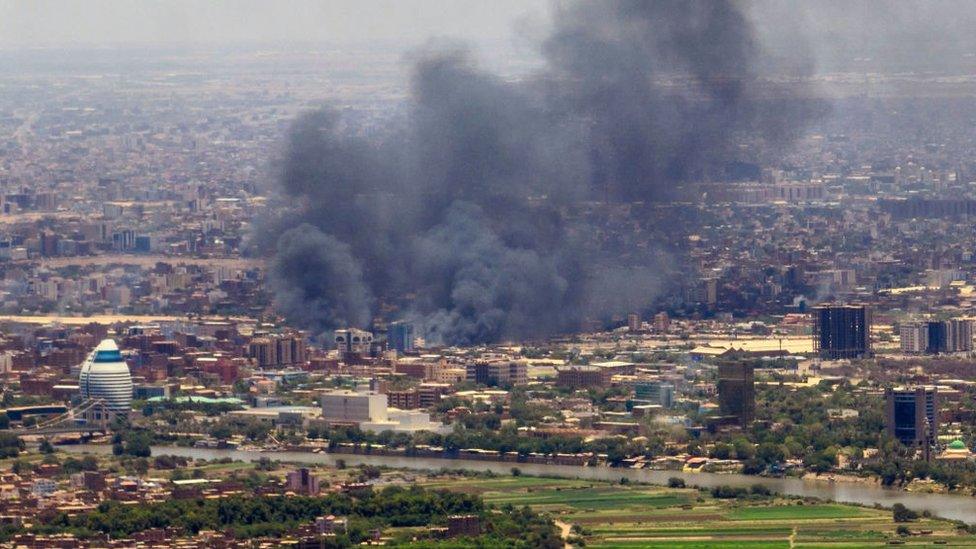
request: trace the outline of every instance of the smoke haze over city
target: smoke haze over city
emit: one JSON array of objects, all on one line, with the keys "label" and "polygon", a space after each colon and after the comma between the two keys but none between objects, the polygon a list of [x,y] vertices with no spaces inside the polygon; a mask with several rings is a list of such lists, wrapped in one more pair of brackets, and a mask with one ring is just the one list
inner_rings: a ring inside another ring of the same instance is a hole
[{"label": "smoke haze over city", "polygon": [[338,110],[326,108],[304,115],[293,125],[280,188],[291,204],[270,229],[277,238],[270,276],[284,313],[317,331],[369,323],[380,304],[402,307],[396,314],[418,321],[429,338],[450,343],[474,343],[539,336],[578,328],[581,320],[643,308],[656,297],[673,268],[662,248],[651,249],[628,266],[602,267],[586,236],[595,228],[566,220],[565,210],[593,200],[653,202],[667,197],[677,183],[718,177],[728,163],[738,160],[736,139],[748,135],[782,144],[803,127],[806,114],[786,93],[760,78],[761,50],[751,22],[736,4],[729,2],[618,2],[559,4],[553,14],[552,32],[539,45],[546,66],[528,77],[509,81],[480,68],[464,44],[431,44],[408,57],[412,83],[403,121],[382,135],[368,137]]}]

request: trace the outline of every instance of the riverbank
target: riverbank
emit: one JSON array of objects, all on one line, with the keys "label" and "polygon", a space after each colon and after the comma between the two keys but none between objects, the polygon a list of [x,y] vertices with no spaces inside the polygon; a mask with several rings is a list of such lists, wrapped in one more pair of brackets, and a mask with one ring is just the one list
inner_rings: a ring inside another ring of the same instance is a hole
[{"label": "riverbank", "polygon": [[[510,463],[457,459],[381,456],[365,454],[332,454],[324,452],[304,452],[210,449],[169,446],[153,446],[152,455],[170,455],[201,459],[229,459],[250,462],[266,458],[289,463],[335,465],[340,460],[348,465],[374,465],[402,469],[425,470],[457,469],[510,475],[514,467],[524,474],[533,476],[617,482],[621,480],[666,486],[670,478],[681,478],[687,485],[711,488],[719,486],[748,487],[761,485],[773,492],[791,496],[810,497],[843,503],[850,503],[870,507],[876,506],[891,507],[898,502],[917,512],[927,511],[934,516],[976,524],[976,499],[962,495],[912,492],[901,489],[863,483],[848,483],[796,478],[768,478],[740,474],[690,473],[678,471],[571,466],[550,464]],[[109,445],[68,445],[59,447],[69,453],[107,454],[112,451]]]},{"label": "riverbank", "polygon": [[955,523],[935,518],[922,517],[909,523],[895,523],[892,511],[873,508],[779,496],[749,495],[733,498],[718,498],[713,493],[689,488],[675,488],[525,476],[488,476],[450,473],[417,478],[416,483],[422,487],[478,495],[488,504],[526,506],[550,514],[565,537],[582,537],[586,547],[659,549],[696,548],[721,549],[811,547],[880,547],[893,542],[916,546],[946,545],[955,547],[976,545],[976,536],[956,527]]}]

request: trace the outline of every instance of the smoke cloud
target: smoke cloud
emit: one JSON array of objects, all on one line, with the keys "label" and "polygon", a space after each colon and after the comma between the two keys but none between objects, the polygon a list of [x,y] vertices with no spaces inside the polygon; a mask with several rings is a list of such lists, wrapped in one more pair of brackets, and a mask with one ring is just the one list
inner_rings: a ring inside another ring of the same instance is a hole
[{"label": "smoke cloud", "polygon": [[740,152],[743,138],[785,142],[803,119],[780,99],[774,104],[768,99],[772,85],[757,72],[761,50],[738,4],[714,0],[614,1],[558,3],[551,35],[540,46],[547,64],[538,74],[512,83],[479,68],[463,45],[426,48],[413,57],[411,96],[404,119],[384,135],[367,137],[351,116],[328,108],[306,114],[294,123],[280,186],[281,216],[258,235],[273,256],[269,275],[279,311],[317,334],[350,324],[364,326],[374,319],[410,318],[418,322],[428,339],[457,345],[530,338],[577,329],[582,320],[639,310],[655,299],[673,270],[663,242],[622,253],[606,243],[610,223],[649,224],[653,219],[616,220],[608,203],[666,200],[679,183],[716,177]]}]

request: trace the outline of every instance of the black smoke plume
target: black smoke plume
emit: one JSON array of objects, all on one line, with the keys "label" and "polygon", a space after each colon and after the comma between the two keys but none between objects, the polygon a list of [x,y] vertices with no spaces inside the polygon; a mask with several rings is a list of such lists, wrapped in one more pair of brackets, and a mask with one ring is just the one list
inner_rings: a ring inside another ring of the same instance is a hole
[{"label": "black smoke plume", "polygon": [[260,235],[273,255],[269,276],[279,310],[292,320],[316,332],[400,316],[416,320],[430,340],[460,344],[531,338],[578,328],[583,319],[638,310],[654,299],[673,269],[662,245],[621,254],[606,247],[609,221],[585,215],[596,204],[665,200],[679,183],[710,178],[736,156],[742,138],[786,141],[799,122],[783,101],[773,104],[764,97],[771,85],[761,79],[756,66],[761,53],[748,20],[736,3],[717,0],[617,0],[556,4],[552,33],[540,47],[547,64],[540,73],[513,83],[480,69],[462,46],[430,48],[414,56],[411,95],[404,120],[382,136],[366,136],[350,115],[325,108],[295,121],[280,185],[282,215]]}]

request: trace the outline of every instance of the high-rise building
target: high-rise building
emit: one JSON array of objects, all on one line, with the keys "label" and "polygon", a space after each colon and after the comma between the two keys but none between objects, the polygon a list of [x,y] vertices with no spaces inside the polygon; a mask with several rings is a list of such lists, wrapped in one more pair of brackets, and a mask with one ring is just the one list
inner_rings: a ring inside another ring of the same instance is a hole
[{"label": "high-rise building", "polygon": [[609,386],[611,376],[609,372],[596,366],[588,365],[568,365],[566,366],[557,367],[557,374],[556,385],[561,388],[580,389],[580,388],[601,387]]},{"label": "high-rise building", "polygon": [[480,361],[466,364],[466,380],[470,382],[487,385],[497,385],[501,386],[512,385],[522,385],[527,383],[527,364],[521,361],[505,360],[496,360],[492,361]]},{"label": "high-rise building", "polygon": [[674,385],[670,383],[657,381],[644,381],[635,383],[634,387],[635,393],[635,399],[640,401],[658,405],[667,408],[672,408],[674,399]]},{"label": "high-rise building", "polygon": [[663,311],[658,313],[654,317],[654,327],[655,331],[662,333],[667,332],[670,326],[670,322],[669,315]]},{"label": "high-rise building", "polygon": [[312,474],[308,468],[300,468],[286,473],[287,489],[298,494],[314,496],[319,494],[320,490],[320,484],[318,478]]},{"label": "high-rise building", "polygon": [[387,330],[387,345],[389,350],[395,350],[400,353],[414,350],[414,329],[412,324],[404,321],[396,321],[389,324]]},{"label": "high-rise building", "polygon": [[263,335],[253,338],[248,345],[248,357],[255,359],[258,368],[280,368],[288,366],[303,365],[307,360],[307,351],[304,336],[299,332],[289,332],[282,335]]},{"label": "high-rise building", "polygon": [[904,445],[923,445],[927,447],[934,445],[938,431],[938,405],[937,388],[933,386],[921,386],[912,388],[889,388],[885,389],[886,421],[886,429],[888,434],[899,439]]},{"label": "high-rise building", "polygon": [[971,352],[973,349],[973,321],[970,319],[953,319],[946,321],[947,327],[947,352]]},{"label": "high-rise building", "polygon": [[640,331],[641,327],[641,321],[639,313],[629,313],[628,316],[628,328],[630,332],[636,332]]},{"label": "high-rise building", "polygon": [[718,297],[718,279],[713,277],[707,277],[702,279],[703,289],[703,302],[709,306],[713,306],[717,303]]},{"label": "high-rise building", "polygon": [[927,334],[928,338],[926,350],[931,353],[945,353],[968,352],[973,351],[973,321],[969,319],[954,319],[950,320],[927,322]]},{"label": "high-rise building", "polygon": [[248,343],[248,356],[254,358],[259,368],[269,368],[276,367],[279,363],[277,355],[277,347],[271,338],[265,337],[255,337]]},{"label": "high-rise building", "polygon": [[929,327],[928,323],[922,322],[906,322],[899,325],[900,347],[902,352],[916,354],[926,352],[929,347]]},{"label": "high-rise building", "polygon": [[105,403],[106,413],[103,417],[97,407],[89,415],[89,419],[110,421],[118,417],[126,418],[131,408],[133,386],[129,368],[114,340],[105,338],[95,349],[82,364],[79,379],[79,388],[82,399],[102,399]]},{"label": "high-rise building", "polygon": [[369,356],[373,339],[373,334],[367,331],[353,328],[336,330],[334,340],[339,353],[344,356],[351,354],[356,354],[362,356]]},{"label": "high-rise building", "polygon": [[510,360],[504,360],[489,363],[489,377],[495,384],[503,386],[513,385],[523,385],[528,382],[527,371],[527,363],[522,361]]},{"label": "high-rise building", "polygon": [[387,395],[373,392],[357,392],[346,390],[336,390],[324,393],[321,400],[323,411],[322,417],[326,422],[337,423],[356,423],[373,421],[377,422],[386,421],[388,404]]},{"label": "high-rise building", "polygon": [[865,306],[851,305],[831,305],[814,308],[813,340],[815,349],[821,358],[829,359],[862,358],[871,357],[871,342],[870,338],[871,316],[871,310]]},{"label": "high-rise building", "polygon": [[735,417],[738,423],[743,426],[750,424],[755,416],[754,366],[748,363],[731,362],[720,364],[718,368],[718,379],[719,409],[722,416]]},{"label": "high-rise building", "polygon": [[490,384],[490,371],[488,362],[480,361],[467,364],[466,367],[466,381],[468,382],[486,385]]}]

